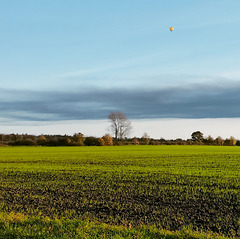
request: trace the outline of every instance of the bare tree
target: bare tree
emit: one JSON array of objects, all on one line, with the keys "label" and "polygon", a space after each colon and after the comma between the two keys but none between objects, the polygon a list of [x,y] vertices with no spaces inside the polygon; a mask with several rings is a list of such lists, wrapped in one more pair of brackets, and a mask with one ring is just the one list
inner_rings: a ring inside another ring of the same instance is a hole
[{"label": "bare tree", "polygon": [[132,129],[130,120],[126,117],[124,113],[120,112],[113,112],[108,116],[108,120],[109,118],[111,124],[110,127],[110,131],[113,133],[114,137],[115,143],[117,143],[119,139],[123,139],[125,137],[130,133],[131,129]]},{"label": "bare tree", "polygon": [[148,145],[150,141],[150,136],[145,132],[141,138],[142,144],[144,145]]},{"label": "bare tree", "polygon": [[222,137],[218,136],[214,141],[216,145],[221,145],[221,147],[224,143],[224,139]]}]

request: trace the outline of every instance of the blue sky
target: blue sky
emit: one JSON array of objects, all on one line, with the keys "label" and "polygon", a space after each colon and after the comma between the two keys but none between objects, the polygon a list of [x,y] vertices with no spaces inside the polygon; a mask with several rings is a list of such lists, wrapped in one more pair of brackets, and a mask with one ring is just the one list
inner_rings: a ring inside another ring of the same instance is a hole
[{"label": "blue sky", "polygon": [[[84,133],[99,136],[106,131],[107,122],[103,123],[111,111],[122,111],[132,120],[133,128],[132,136],[141,136],[146,130],[153,137],[186,137],[190,134],[189,130],[205,130],[207,134],[240,137],[235,133],[240,130],[237,125],[240,115],[240,93],[240,49],[239,44],[240,34],[238,30],[240,19],[239,11],[240,5],[239,0],[206,0],[196,1],[186,0],[176,1],[150,0],[127,0],[115,1],[105,0],[35,1],[25,0],[21,1],[13,0],[0,3],[0,28],[1,32],[0,45],[0,133],[66,133],[69,128],[69,134],[80,131]],[[214,128],[213,119],[221,123],[219,128]],[[188,127],[190,119],[196,123],[193,128]],[[176,129],[171,135],[173,118]],[[229,128],[230,120],[237,122]],[[174,32],[169,31],[170,26],[174,26]],[[98,123],[102,126],[92,131]],[[204,127],[200,124],[205,120]],[[211,120],[206,124],[207,119]]]}]

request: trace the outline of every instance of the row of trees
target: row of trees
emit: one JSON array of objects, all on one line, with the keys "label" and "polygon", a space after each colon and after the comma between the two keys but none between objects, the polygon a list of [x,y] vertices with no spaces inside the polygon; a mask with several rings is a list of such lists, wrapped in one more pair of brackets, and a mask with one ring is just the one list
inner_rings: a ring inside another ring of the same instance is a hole
[{"label": "row of trees", "polygon": [[157,139],[150,138],[150,136],[145,132],[142,137],[127,138],[127,137],[122,138],[118,138],[112,137],[109,133],[100,138],[96,137],[86,137],[81,133],[77,133],[71,136],[69,135],[39,135],[39,136],[24,134],[0,134],[0,146],[19,146],[23,145],[28,146],[100,146],[123,145],[211,145],[228,146],[232,146],[236,145],[240,146],[240,141],[232,137],[225,139],[221,138],[220,136],[214,139],[212,136],[204,137],[200,131],[192,132],[191,138],[186,140],[180,139],[182,138],[168,140],[163,138]]},{"label": "row of trees", "polygon": [[144,133],[142,137],[127,138],[132,128],[130,120],[121,112],[112,112],[108,117],[110,124],[109,129],[113,136],[112,138],[110,134],[107,134],[100,138],[94,137],[86,137],[81,133],[77,133],[71,136],[67,135],[42,135],[38,136],[25,134],[0,134],[0,146],[14,145],[15,146],[19,145],[36,146],[92,146],[100,146],[123,145],[224,145],[229,146],[240,145],[240,141],[231,136],[231,137],[227,139],[223,139],[220,137],[214,138],[210,136],[204,138],[203,133],[199,131],[192,132],[191,139],[184,140],[179,138],[174,140],[159,139],[155,139],[151,138],[147,133]]},{"label": "row of trees", "polygon": [[[191,139],[186,140],[178,139],[174,140],[170,140],[160,139],[161,140],[151,139],[150,139],[146,132],[141,138],[136,138],[136,137],[131,140],[131,144],[145,144],[143,145],[152,144],[158,145],[161,144],[181,144],[190,145],[194,144],[201,145],[226,145],[231,146],[240,144],[240,142],[238,141],[233,137],[232,136],[228,139],[223,140],[220,136],[215,139],[213,137],[209,136],[206,138],[203,137],[203,133],[199,131],[194,131],[191,136]],[[132,128],[131,123],[127,117],[121,112],[113,112],[109,115],[108,119],[109,119],[111,124],[110,129],[110,130],[114,136],[114,143],[117,144],[122,144],[124,141],[126,145],[126,137],[130,132]],[[129,143],[129,139],[127,142]]]},{"label": "row of trees", "polygon": [[72,136],[68,135],[42,135],[38,136],[25,134],[0,134],[0,146],[34,146],[109,146],[113,145],[113,141],[112,137],[108,134],[107,134],[100,138],[92,137],[86,137],[81,133],[77,133]]}]

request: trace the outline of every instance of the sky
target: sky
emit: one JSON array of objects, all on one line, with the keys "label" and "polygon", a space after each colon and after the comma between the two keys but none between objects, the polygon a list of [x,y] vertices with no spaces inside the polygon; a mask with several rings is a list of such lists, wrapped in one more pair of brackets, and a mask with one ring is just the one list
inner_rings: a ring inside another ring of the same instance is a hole
[{"label": "sky", "polygon": [[[153,138],[190,138],[193,131],[200,130],[205,135],[240,138],[240,47],[239,16],[240,0],[203,0],[199,1],[185,0],[178,1],[152,0],[123,0],[119,1],[105,0],[68,0],[35,1],[29,0],[0,1],[0,133],[63,134],[73,134],[80,131],[87,136],[99,137],[108,132],[109,122],[107,118],[111,112],[123,112],[132,122],[131,137],[141,137],[145,131]],[[173,33],[169,31],[169,27],[174,27]]]}]

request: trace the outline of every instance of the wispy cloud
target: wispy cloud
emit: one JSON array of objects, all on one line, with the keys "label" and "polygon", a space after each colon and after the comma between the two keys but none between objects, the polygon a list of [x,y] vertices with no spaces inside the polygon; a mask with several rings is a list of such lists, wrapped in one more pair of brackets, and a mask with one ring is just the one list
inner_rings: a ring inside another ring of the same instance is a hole
[{"label": "wispy cloud", "polygon": [[110,62],[100,65],[92,66],[88,68],[83,68],[75,71],[63,73],[55,76],[58,78],[66,80],[67,79],[72,79],[82,77],[95,75],[97,73],[105,72],[111,70],[119,70],[137,65],[137,66],[143,64],[152,59],[152,57],[157,56],[156,52],[152,52],[147,55],[137,55],[134,57],[129,57],[127,58],[114,60],[114,62]]},{"label": "wispy cloud", "polygon": [[1,117],[14,120],[45,121],[96,119],[106,119],[108,115],[111,111],[123,111],[129,118],[136,119],[165,118],[211,118],[234,117],[240,117],[240,108],[239,104],[240,100],[240,84],[235,82],[226,86],[221,86],[210,84],[191,84],[187,86],[149,89],[134,89],[114,88],[110,89],[94,88],[82,90],[56,91],[36,91],[12,90],[0,89],[0,107]]}]

